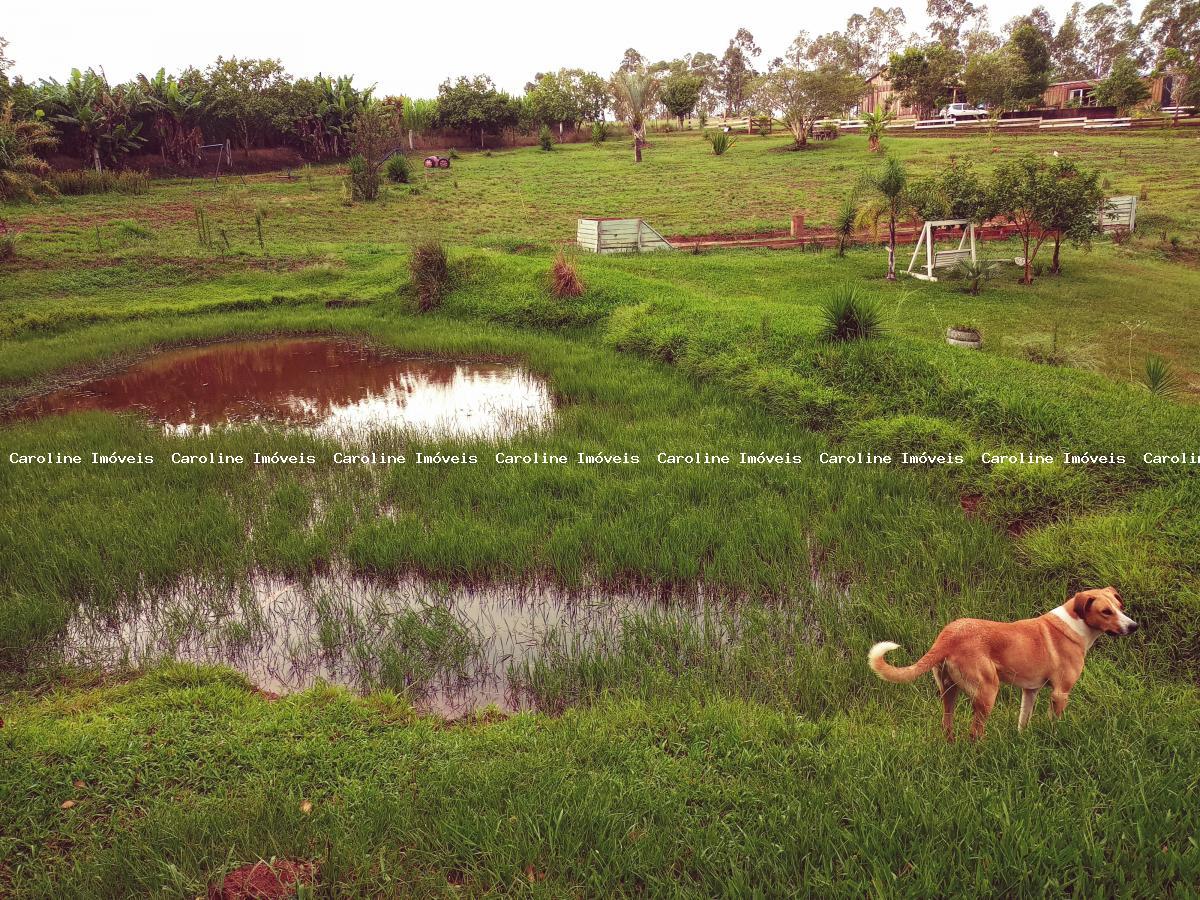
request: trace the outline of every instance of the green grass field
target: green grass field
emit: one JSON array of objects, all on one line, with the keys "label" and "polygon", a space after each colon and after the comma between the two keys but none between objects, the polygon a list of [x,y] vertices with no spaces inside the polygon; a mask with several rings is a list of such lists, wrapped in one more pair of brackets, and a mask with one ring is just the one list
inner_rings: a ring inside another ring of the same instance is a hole
[{"label": "green grass field", "polygon": [[[954,281],[885,283],[883,252],[726,251],[576,259],[587,292],[566,302],[548,292],[549,263],[579,215],[640,215],[667,234],[783,229],[792,210],[821,225],[873,159],[855,135],[797,154],[780,138],[744,138],[719,158],[695,135],[655,136],[640,168],[625,142],[471,154],[370,204],[346,204],[337,167],[240,179],[154,182],[148,195],[77,197],[0,210],[19,234],[16,259],[0,264],[0,403],[179,344],[283,333],[349,334],[403,352],[513,358],[549,380],[559,406],[553,429],[504,442],[381,433],[371,448],[478,453],[481,466],[353,468],[329,464],[330,441],[268,427],[171,438],[131,417],[93,413],[0,425],[0,896],[195,896],[239,865],[280,857],[315,863],[317,896],[421,895],[896,896],[1188,895],[1198,889],[1200,486],[1195,467],[1146,463],[1144,453],[1200,452],[1196,138],[1159,134],[893,138],[886,146],[922,173],[955,156],[984,168],[1019,151],[1060,152],[1102,169],[1113,193],[1145,193],[1132,241],[1064,249],[1065,273],[1021,287],[1013,265],[972,298]],[[331,569],[459,582],[525,581],[610,588],[704,585],[738,613],[736,628],[647,614],[601,651],[560,635],[542,660],[513,673],[547,711],[446,722],[417,714],[403,688],[361,697],[324,686],[273,701],[233,671],[164,663],[144,671],[90,672],[63,663],[55,644],[79,607],[114,614],[189,577],[224,585],[261,571],[303,579]],[[1142,631],[1096,644],[1063,722],[1050,723],[1044,696],[1030,730],[1015,732],[1018,692],[1005,689],[982,744],[944,744],[933,683],[883,685],[866,669],[866,648],[886,637],[915,659],[949,618],[1037,616],[1083,585],[1119,584]],[[495,451],[796,453],[799,466],[501,467],[486,463]],[[253,452],[313,452],[310,467],[13,466],[9,452]],[[844,346],[818,340],[820,301],[847,282],[880,299],[885,336]],[[417,314],[408,269],[409,246],[430,234],[447,241],[455,286],[438,312]],[[961,452],[969,462],[956,467],[817,465],[820,452]],[[1120,453],[1124,466],[980,464],[980,453]],[[1153,398],[1139,382],[1146,353],[1168,358],[1183,383],[1177,399]],[[984,332],[984,353],[947,348],[944,328],[969,322]],[[197,209],[210,221],[211,244],[198,239]],[[1013,257],[1015,247],[984,244],[985,255]],[[964,516],[961,497],[979,498],[977,515]],[[1032,362],[1055,349],[1064,365]]]}]

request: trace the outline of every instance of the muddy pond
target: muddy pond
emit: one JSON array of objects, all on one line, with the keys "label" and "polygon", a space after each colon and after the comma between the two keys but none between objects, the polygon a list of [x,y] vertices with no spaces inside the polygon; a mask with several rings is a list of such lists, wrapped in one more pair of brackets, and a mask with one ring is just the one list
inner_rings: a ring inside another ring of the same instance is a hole
[{"label": "muddy pond", "polygon": [[452,718],[490,706],[509,711],[539,707],[538,667],[568,664],[586,655],[614,652],[630,628],[687,628],[707,642],[722,644],[736,626],[730,607],[694,588],[684,593],[656,592],[570,591],[543,585],[492,584],[471,587],[433,583],[413,577],[387,582],[347,575],[326,574],[304,583],[275,576],[260,576],[232,585],[180,584],[172,591],[102,613],[84,603],[69,624],[60,647],[67,661],[107,671],[139,667],[167,657],[189,662],[230,665],[261,690],[285,695],[326,681],[359,692],[386,689],[407,696],[418,709]]},{"label": "muddy pond", "polygon": [[554,409],[548,383],[514,363],[436,359],[397,354],[346,340],[327,338],[288,338],[221,343],[159,353],[124,370],[24,401],[10,412],[9,418],[25,419],[84,410],[137,413],[170,432],[184,434],[241,424],[278,424],[332,437],[355,437],[386,428],[408,429],[445,436],[503,437],[525,429],[545,427]]}]

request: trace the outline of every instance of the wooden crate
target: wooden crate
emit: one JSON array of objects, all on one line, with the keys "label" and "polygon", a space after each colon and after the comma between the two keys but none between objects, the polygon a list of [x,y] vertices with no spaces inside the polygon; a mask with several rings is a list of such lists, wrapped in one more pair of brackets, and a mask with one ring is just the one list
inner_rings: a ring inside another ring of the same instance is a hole
[{"label": "wooden crate", "polygon": [[582,217],[577,222],[577,242],[580,248],[589,252],[604,253],[639,252],[673,249],[669,243],[652,227],[639,218],[620,218]]}]

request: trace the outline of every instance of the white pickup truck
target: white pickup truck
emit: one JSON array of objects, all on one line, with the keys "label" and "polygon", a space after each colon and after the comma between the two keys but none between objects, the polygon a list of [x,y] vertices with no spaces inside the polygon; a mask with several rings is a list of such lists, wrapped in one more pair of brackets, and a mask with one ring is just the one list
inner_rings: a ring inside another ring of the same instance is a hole
[{"label": "white pickup truck", "polygon": [[969,119],[975,119],[986,118],[989,114],[987,110],[980,108],[973,107],[969,104],[960,102],[950,104],[942,109],[939,114],[943,118],[949,118],[956,119],[960,118]]}]

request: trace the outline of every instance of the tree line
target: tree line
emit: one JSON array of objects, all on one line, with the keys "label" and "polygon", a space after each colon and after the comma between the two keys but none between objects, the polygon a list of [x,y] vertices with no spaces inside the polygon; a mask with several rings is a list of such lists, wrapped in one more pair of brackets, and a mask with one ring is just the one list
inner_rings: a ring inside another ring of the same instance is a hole
[{"label": "tree line", "polygon": [[59,151],[98,166],[115,167],[133,153],[158,153],[166,165],[185,168],[199,164],[202,146],[229,143],[245,153],[256,147],[290,145],[313,160],[346,156],[353,124],[363,110],[381,102],[392,106],[412,149],[417,135],[436,129],[466,134],[482,143],[485,135],[551,128],[559,133],[616,114],[629,123],[640,149],[647,117],[683,120],[689,117],[760,115],[780,116],[801,146],[818,118],[852,109],[864,93],[864,81],[879,73],[887,77],[905,101],[923,111],[934,110],[957,92],[996,111],[1036,106],[1051,80],[1101,79],[1096,99],[1104,105],[1129,106],[1145,98],[1144,74],[1170,74],[1172,106],[1195,101],[1200,94],[1200,0],[1151,0],[1135,19],[1128,0],[1072,5],[1059,23],[1041,5],[993,30],[986,6],[970,0],[927,0],[928,32],[909,32],[903,9],[878,7],[849,17],[843,29],[813,36],[801,31],[783,56],[765,61],[753,33],[739,28],[721,53],[699,51],[671,60],[652,61],[630,47],[610,77],[576,68],[537,73],[517,95],[500,90],[486,74],[445,80],[434,98],[377,97],[374,88],[356,85],[351,76],[292,77],[279,59],[219,58],[205,69],[189,67],[173,75],[163,70],[114,85],[100,69],[74,69],[65,79],[9,80],[7,45],[0,36],[0,109],[8,108],[10,121],[39,119],[49,126]]}]

